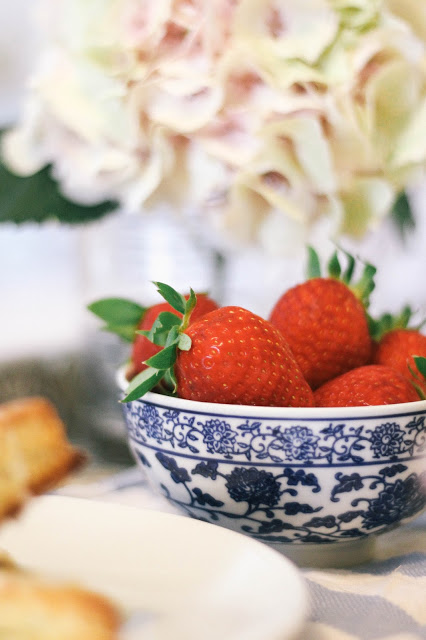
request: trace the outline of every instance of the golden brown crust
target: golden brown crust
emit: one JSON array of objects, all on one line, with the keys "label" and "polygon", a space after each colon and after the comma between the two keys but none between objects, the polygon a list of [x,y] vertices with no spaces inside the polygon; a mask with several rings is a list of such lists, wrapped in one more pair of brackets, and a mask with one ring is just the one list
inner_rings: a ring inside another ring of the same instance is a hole
[{"label": "golden brown crust", "polygon": [[0,404],[0,520],[6,516],[15,514],[25,502],[29,495],[41,493],[56,485],[69,473],[80,465],[85,457],[69,443],[64,425],[54,406],[45,398],[31,397]]},{"label": "golden brown crust", "polygon": [[18,638],[24,640],[102,640],[116,640],[121,621],[121,616],[117,608],[107,599],[95,593],[71,584],[61,584],[45,581],[26,573],[0,569],[0,638]]}]

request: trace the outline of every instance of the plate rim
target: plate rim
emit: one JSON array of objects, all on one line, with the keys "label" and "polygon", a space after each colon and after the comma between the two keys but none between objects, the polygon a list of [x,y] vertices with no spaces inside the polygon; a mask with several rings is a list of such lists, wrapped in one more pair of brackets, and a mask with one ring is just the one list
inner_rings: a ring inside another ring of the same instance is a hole
[{"label": "plate rim", "polygon": [[[130,517],[152,522],[155,526],[158,521],[160,526],[170,523],[172,530],[176,527],[180,529],[182,536],[185,530],[206,529],[215,535],[219,535],[223,540],[232,539],[238,541],[237,547],[242,546],[246,549],[251,549],[262,556],[270,562],[275,562],[281,567],[284,587],[286,582],[291,585],[292,592],[295,594],[291,616],[282,616],[283,627],[279,640],[291,640],[300,632],[307,619],[309,612],[309,600],[306,580],[296,564],[278,551],[259,541],[235,531],[215,524],[185,517],[181,515],[105,500],[56,494],[48,494],[32,499],[25,508],[21,518],[12,519],[0,528],[0,549],[3,545],[7,553],[7,547],[3,542],[3,532],[11,531],[25,527],[27,518],[38,517],[38,510],[42,513],[46,508],[54,514],[58,512],[58,505],[66,509],[70,506],[71,511],[82,507],[85,513],[90,512],[96,520],[96,513],[128,513]],[[267,640],[278,640],[274,637],[268,635]],[[49,520],[45,525],[49,527]],[[84,583],[84,574],[81,581]]]}]

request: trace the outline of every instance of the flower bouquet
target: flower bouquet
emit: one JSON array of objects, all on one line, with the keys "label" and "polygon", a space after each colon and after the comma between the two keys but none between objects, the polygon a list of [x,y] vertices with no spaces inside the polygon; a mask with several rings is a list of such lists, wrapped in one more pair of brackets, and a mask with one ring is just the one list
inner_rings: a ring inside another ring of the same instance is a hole
[{"label": "flower bouquet", "polygon": [[[73,0],[40,0],[35,7],[42,32],[42,53],[38,59],[20,121],[4,135],[0,190],[0,220],[19,220],[53,218],[76,223],[101,216],[111,210],[146,211],[162,203],[197,216],[203,226],[224,243],[254,243],[274,253],[305,243],[322,227],[331,239],[346,235],[360,237],[393,211],[402,225],[412,222],[406,191],[423,175],[426,157],[426,2],[422,0],[228,0],[111,0],[104,2]],[[37,191],[37,201],[27,195]]]}]

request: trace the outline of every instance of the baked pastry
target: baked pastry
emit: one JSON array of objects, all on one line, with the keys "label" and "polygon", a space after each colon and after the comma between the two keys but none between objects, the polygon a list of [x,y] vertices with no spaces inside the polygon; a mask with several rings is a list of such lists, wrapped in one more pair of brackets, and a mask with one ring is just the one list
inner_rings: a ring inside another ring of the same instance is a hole
[{"label": "baked pastry", "polygon": [[[75,585],[55,582],[26,572],[15,566],[8,554],[0,550],[0,639],[15,640],[117,640],[121,617],[116,607],[102,596]],[[17,512],[31,495],[41,494],[58,483],[84,460],[83,454],[69,443],[65,427],[55,408],[47,399],[39,397],[29,397],[0,405],[0,520]]]},{"label": "baked pastry", "polygon": [[9,561],[8,565],[0,569],[0,637],[9,640],[117,640],[122,617],[117,608],[104,597],[74,585],[51,582],[14,568]]},{"label": "baked pastry", "polygon": [[17,512],[29,496],[39,494],[58,484],[67,474],[78,466],[84,459],[83,454],[68,442],[65,426],[55,408],[47,399],[39,397],[31,397],[0,404],[0,520]]}]

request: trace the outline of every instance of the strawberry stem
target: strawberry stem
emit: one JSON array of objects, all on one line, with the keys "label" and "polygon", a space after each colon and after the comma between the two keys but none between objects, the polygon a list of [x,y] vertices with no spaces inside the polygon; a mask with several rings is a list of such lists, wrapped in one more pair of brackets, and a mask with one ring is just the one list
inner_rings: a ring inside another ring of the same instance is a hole
[{"label": "strawberry stem", "polygon": [[196,295],[191,288],[188,300],[169,285],[154,281],[158,291],[173,308],[182,315],[182,319],[170,312],[161,312],[149,331],[137,331],[156,345],[163,347],[159,352],[144,362],[149,367],[132,379],[126,391],[126,396],[120,401],[126,403],[139,398],[159,384],[162,391],[176,395],[177,384],[174,372],[174,366],[178,353],[178,349],[188,351],[191,347],[191,339],[185,332],[189,324],[191,315],[197,301]]}]

